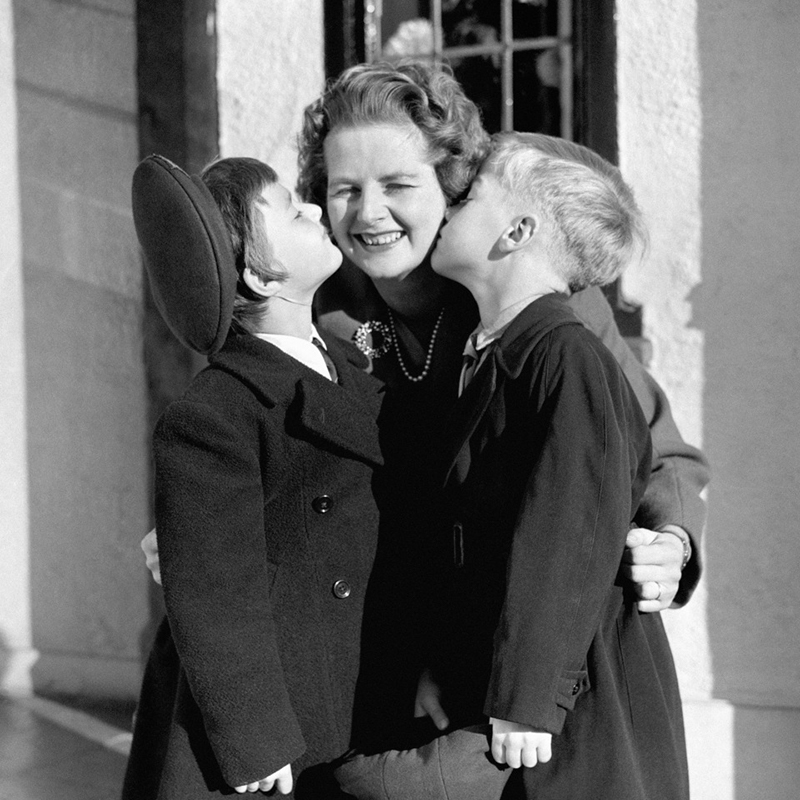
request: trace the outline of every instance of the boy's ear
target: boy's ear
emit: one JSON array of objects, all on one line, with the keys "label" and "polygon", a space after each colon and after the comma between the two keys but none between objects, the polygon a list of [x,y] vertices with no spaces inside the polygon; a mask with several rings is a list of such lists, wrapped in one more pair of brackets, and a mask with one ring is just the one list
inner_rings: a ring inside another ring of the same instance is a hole
[{"label": "boy's ear", "polygon": [[540,227],[539,220],[533,215],[529,214],[515,218],[510,225],[504,232],[499,243],[500,249],[504,252],[509,253],[520,250],[528,245],[534,238],[539,231]]},{"label": "boy's ear", "polygon": [[251,291],[264,298],[275,296],[282,286],[282,282],[277,280],[266,280],[248,267],[242,272],[242,279]]}]

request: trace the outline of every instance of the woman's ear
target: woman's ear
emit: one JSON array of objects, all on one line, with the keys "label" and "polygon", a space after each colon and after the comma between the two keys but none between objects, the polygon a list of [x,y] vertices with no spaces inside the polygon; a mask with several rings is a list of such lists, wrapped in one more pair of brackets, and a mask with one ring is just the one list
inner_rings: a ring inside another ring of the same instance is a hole
[{"label": "woman's ear", "polygon": [[242,274],[242,279],[249,289],[261,297],[266,298],[274,296],[281,288],[283,282],[276,280],[266,280],[255,272],[250,268],[246,268]]},{"label": "woman's ear", "polygon": [[519,250],[531,243],[540,229],[540,224],[538,219],[532,215],[525,215],[514,219],[511,224],[504,232],[500,243],[501,249],[505,252],[511,252]]}]

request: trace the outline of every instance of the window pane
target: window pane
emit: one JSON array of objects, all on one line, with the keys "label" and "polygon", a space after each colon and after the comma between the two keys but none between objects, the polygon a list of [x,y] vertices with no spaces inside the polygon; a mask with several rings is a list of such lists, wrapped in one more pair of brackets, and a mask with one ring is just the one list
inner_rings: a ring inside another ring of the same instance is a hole
[{"label": "window pane", "polygon": [[[440,0],[443,56],[468,94],[481,108],[487,129],[492,133],[507,127],[519,130],[539,131],[555,135],[571,136],[571,105],[568,101],[571,90],[571,69],[568,63],[562,71],[561,57],[570,60],[569,25],[561,49],[553,47],[560,31],[564,35],[564,25],[559,30],[559,13],[569,14],[569,0]],[[367,59],[433,58],[435,50],[435,27],[431,15],[434,4],[427,0],[385,0],[368,11],[365,28]],[[511,9],[511,27],[505,31],[514,41],[502,42],[502,8]]]},{"label": "window pane", "polygon": [[395,0],[391,2],[384,2],[382,19],[380,19],[382,52],[381,57],[390,60],[395,60],[408,57],[430,56],[433,52],[433,27],[430,21],[428,3],[414,0]]},{"label": "window pane", "polygon": [[558,32],[558,0],[514,0],[512,7],[513,35],[515,39],[522,39],[548,36],[556,36]]},{"label": "window pane", "polygon": [[[500,39],[502,0],[442,0],[442,22],[446,46],[453,46],[484,41],[490,31],[495,31],[496,39]],[[558,35],[558,0],[513,0],[510,4],[512,9],[513,35],[515,39],[531,38]]]},{"label": "window pane", "polygon": [[487,2],[464,0],[442,0],[442,22],[444,43],[445,47],[475,44],[498,43],[500,39],[500,9],[501,3],[496,0]]},{"label": "window pane", "polygon": [[513,65],[514,130],[539,132],[556,136],[561,135],[560,66],[559,51],[555,48],[544,50],[515,53]]},{"label": "window pane", "polygon": [[496,56],[476,56],[448,60],[456,78],[464,88],[465,92],[481,109],[484,125],[490,133],[501,131],[501,114],[502,102],[500,57]]}]

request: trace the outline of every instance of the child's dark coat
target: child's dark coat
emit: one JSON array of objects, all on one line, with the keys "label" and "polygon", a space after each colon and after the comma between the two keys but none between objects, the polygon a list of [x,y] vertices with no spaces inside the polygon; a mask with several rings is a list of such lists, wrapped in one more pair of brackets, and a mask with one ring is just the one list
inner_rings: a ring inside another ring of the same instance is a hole
[{"label": "child's dark coat", "polygon": [[362,356],[336,340],[328,343],[342,386],[331,383],[271,345],[250,336],[232,336],[180,399],[167,408],[155,431],[156,517],[163,584],[169,624],[163,623],[148,663],[123,795],[128,800],[203,798],[232,792],[229,787],[260,779],[291,762],[295,781],[302,767],[339,756],[349,745],[354,690],[358,672],[362,606],[376,547],[378,519],[371,483],[381,459],[376,427],[381,385],[354,365]]},{"label": "child's dark coat", "polygon": [[652,454],[647,425],[631,390],[610,352],[582,326],[560,296],[551,295],[536,300],[512,322],[468,386],[447,427],[445,464],[448,521],[441,531],[438,582],[447,589],[437,602],[447,610],[434,645],[444,704],[454,722],[467,725],[485,715],[519,722],[554,734],[552,762],[516,772],[503,796],[552,800],[678,800],[689,796],[679,691],[670,651],[659,614],[640,614],[616,577],[627,532],[647,483]]}]

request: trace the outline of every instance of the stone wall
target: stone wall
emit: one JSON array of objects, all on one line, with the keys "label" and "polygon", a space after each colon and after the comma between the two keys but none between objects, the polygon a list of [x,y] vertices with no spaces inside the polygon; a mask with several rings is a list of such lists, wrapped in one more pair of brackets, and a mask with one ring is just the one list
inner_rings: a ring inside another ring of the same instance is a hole
[{"label": "stone wall", "polygon": [[275,169],[286,186],[293,189],[296,176],[296,158],[295,139],[299,129],[304,107],[318,96],[324,84],[324,48],[322,4],[319,0],[297,0],[289,4],[278,0],[219,0],[217,10],[218,40],[218,82],[220,122],[220,149],[223,156],[250,155],[266,161]]},{"label": "stone wall", "polygon": [[93,3],[26,0],[13,4],[19,146],[19,185],[23,274],[29,505],[30,612],[34,646],[40,654],[33,671],[35,687],[51,691],[131,696],[137,692],[140,670],[140,637],[148,616],[145,576],[137,545],[148,524],[148,438],[142,344],[142,270],[131,222],[129,181],[138,157],[135,70],[134,0],[107,0]]}]

